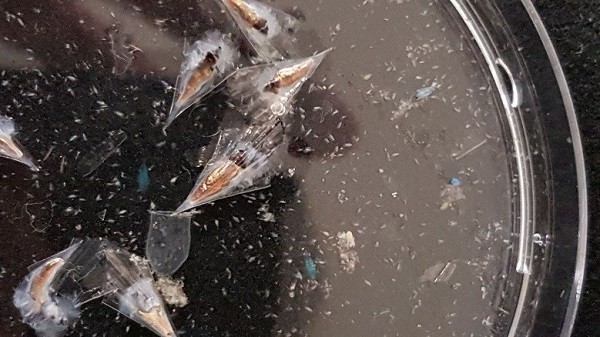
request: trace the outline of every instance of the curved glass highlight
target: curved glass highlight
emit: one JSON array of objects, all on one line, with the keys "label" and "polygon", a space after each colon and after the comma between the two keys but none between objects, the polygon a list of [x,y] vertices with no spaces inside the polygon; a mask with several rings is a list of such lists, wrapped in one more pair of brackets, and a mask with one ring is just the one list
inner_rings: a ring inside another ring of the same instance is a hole
[{"label": "curved glass highlight", "polygon": [[[576,117],[565,78],[550,40],[534,7],[530,2],[450,0],[458,20],[473,38],[474,48],[480,51],[497,92],[497,96],[505,111],[504,119],[507,131],[507,148],[511,153],[514,190],[517,196],[513,202],[513,227],[515,246],[511,258],[515,273],[508,270],[507,275],[510,280],[499,302],[503,308],[511,307],[514,314],[496,322],[497,330],[509,336],[534,335],[555,335],[559,330],[562,337],[571,335],[582,287],[587,235],[587,205],[586,182],[581,142]],[[532,31],[538,32],[539,41],[530,36]]]}]

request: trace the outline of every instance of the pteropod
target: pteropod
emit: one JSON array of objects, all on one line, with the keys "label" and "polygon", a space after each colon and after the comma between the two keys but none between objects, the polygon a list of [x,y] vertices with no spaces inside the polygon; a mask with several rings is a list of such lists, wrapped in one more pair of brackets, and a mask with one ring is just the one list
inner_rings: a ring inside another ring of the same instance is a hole
[{"label": "pteropod", "polygon": [[0,115],[0,157],[2,157],[16,161],[26,165],[33,171],[39,171],[39,167],[35,164],[33,159],[26,149],[21,145],[15,137],[16,131],[16,126],[13,120],[9,117]]},{"label": "pteropod", "polygon": [[210,31],[204,34],[203,39],[196,41],[186,53],[186,58],[182,65],[181,72],[176,84],[176,89],[170,111],[167,120],[163,129],[167,128],[179,115],[192,106],[199,103],[202,99],[214,89],[235,70],[236,63],[239,57],[239,53],[233,45],[228,36],[216,31]]},{"label": "pteropod", "polygon": [[294,56],[293,49],[293,38],[292,34],[296,29],[298,25],[298,21],[292,16],[256,0],[214,0],[219,4],[226,9],[244,35],[255,52],[260,62],[268,62]]},{"label": "pteropod", "polygon": [[161,337],[175,337],[176,334],[170,319],[166,311],[162,298],[155,287],[152,272],[147,261],[123,249],[113,246],[106,249],[104,253],[106,260],[106,269],[108,280],[106,287],[114,290],[105,297],[104,303],[143,326],[151,330]]}]

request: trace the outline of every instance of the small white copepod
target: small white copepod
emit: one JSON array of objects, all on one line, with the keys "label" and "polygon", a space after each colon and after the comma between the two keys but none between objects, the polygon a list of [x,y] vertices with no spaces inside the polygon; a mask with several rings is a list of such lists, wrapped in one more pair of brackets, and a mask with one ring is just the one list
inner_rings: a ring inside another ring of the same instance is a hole
[{"label": "small white copepod", "polygon": [[16,127],[14,121],[9,117],[0,115],[0,157],[2,157],[16,161],[26,165],[33,171],[39,171],[39,169],[28,152],[18,141],[15,137],[16,131]]},{"label": "small white copepod", "polygon": [[236,50],[231,41],[227,36],[217,31],[210,31],[205,33],[203,39],[195,42],[189,51],[185,53],[186,58],[182,65],[181,72],[176,84],[176,89],[169,114],[163,130],[167,128],[179,115],[192,106],[199,103],[201,99],[218,86],[230,73],[234,69],[239,58],[239,52]]},{"label": "small white copepod", "polygon": [[162,299],[155,286],[151,271],[146,260],[124,250],[114,247],[108,247],[104,252],[107,264],[106,269],[108,281],[106,285],[107,289],[115,291],[106,296],[103,302],[107,305],[145,327],[151,330],[161,337],[175,337],[176,333],[168,316]]},{"label": "small white copepod", "polygon": [[30,272],[14,291],[13,302],[15,306],[19,311],[25,323],[32,327],[36,332],[38,336],[51,337],[62,336],[75,319],[79,318],[79,312],[75,298],[58,296],[51,285],[55,282],[67,261],[78,248],[82,241],[78,241],[66,249],[30,267]]},{"label": "small white copepod", "polygon": [[311,77],[327,55],[332,49],[330,48],[310,57],[278,61],[266,64],[253,66],[240,69],[228,78],[226,85],[228,93],[233,99],[235,105],[244,105],[248,102],[257,99],[263,100],[276,99],[285,104],[290,104],[304,83]]},{"label": "small white copepod", "polygon": [[289,50],[293,50],[293,40],[291,34],[296,28],[298,21],[292,16],[258,1],[252,0],[214,0],[227,10],[254,50],[261,62],[268,62],[294,56]]}]

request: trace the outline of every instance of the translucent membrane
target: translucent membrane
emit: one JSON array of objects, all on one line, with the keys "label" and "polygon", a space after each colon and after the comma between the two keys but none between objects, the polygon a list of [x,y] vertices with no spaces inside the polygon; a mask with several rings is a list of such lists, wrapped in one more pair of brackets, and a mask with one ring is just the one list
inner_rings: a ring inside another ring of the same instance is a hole
[{"label": "translucent membrane", "polygon": [[185,262],[189,255],[191,235],[190,230],[191,218],[191,214],[174,214],[171,212],[150,211],[150,221],[146,245],[146,256],[155,272],[166,275],[172,275]]},{"label": "translucent membrane", "polygon": [[77,307],[114,291],[114,289],[105,287],[107,280],[106,271],[102,262],[104,258],[104,250],[110,245],[109,241],[100,239],[86,239],[82,241],[78,240],[73,242],[72,247],[77,244],[77,248],[66,261],[60,272],[51,284],[51,288],[56,290],[57,294],[64,297],[74,297]]},{"label": "translucent membrane", "polygon": [[90,175],[93,172],[115,152],[117,151],[119,147],[127,138],[127,136],[125,132],[121,130],[117,130],[110,136],[103,141],[92,151],[91,151],[84,156],[79,163],[77,168],[80,173],[84,176]]}]

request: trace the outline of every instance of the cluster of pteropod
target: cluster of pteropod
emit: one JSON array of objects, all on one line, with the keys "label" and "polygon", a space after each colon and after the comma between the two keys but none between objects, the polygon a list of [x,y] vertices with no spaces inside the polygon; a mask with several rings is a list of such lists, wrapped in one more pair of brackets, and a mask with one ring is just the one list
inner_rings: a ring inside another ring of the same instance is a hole
[{"label": "cluster of pteropod", "polygon": [[297,25],[296,18],[254,0],[216,0],[234,20],[254,50],[256,64],[246,67],[238,67],[240,53],[234,48],[228,36],[216,31],[207,32],[203,39],[194,43],[191,50],[187,52],[177,84],[171,110],[165,125],[165,130],[185,109],[196,105],[214,89],[223,85],[229,98],[228,108],[233,115],[243,116],[244,121],[235,125],[225,125],[219,134],[219,139],[213,154],[187,198],[177,209],[177,213],[187,211],[209,202],[267,187],[276,171],[270,160],[286,139],[286,130],[291,122],[293,100],[303,84],[311,77],[330,49],[309,57],[297,57],[288,46],[292,44],[294,30]]},{"label": "cluster of pteropod", "polygon": [[[299,57],[293,52],[294,36],[297,20],[291,16],[255,0],[215,0],[241,31],[254,51],[253,55],[244,58],[229,36],[217,31],[208,31],[186,51],[170,111],[163,131],[186,110],[198,104],[218,87],[224,87],[227,96],[226,113],[237,118],[223,126],[214,152],[186,200],[177,208],[176,213],[184,212],[209,202],[267,187],[277,171],[272,158],[285,142],[292,119],[294,98],[304,83],[311,77],[330,49],[309,57]],[[67,249],[31,266],[28,274],[15,291],[14,302],[25,322],[41,336],[53,337],[63,335],[79,316],[83,304],[102,297],[105,304],[163,337],[177,336],[155,285],[152,270],[147,261],[118,247],[107,240],[87,239],[73,242]],[[0,155],[23,163],[37,170],[31,158],[14,137],[16,127],[10,118],[0,117]],[[81,170],[85,174],[92,172],[104,158],[86,161]],[[126,137],[118,133],[108,143],[107,150],[114,150]]]},{"label": "cluster of pteropod", "polygon": [[62,336],[67,330],[80,316],[82,306],[92,300],[102,298],[105,304],[163,337],[172,337],[176,335],[161,298],[155,286],[151,270],[145,260],[118,247],[110,241],[99,239],[75,240],[68,248],[29,267],[29,273],[16,289],[13,298],[13,303],[20,312],[24,322],[31,326],[39,336],[54,337]]}]

